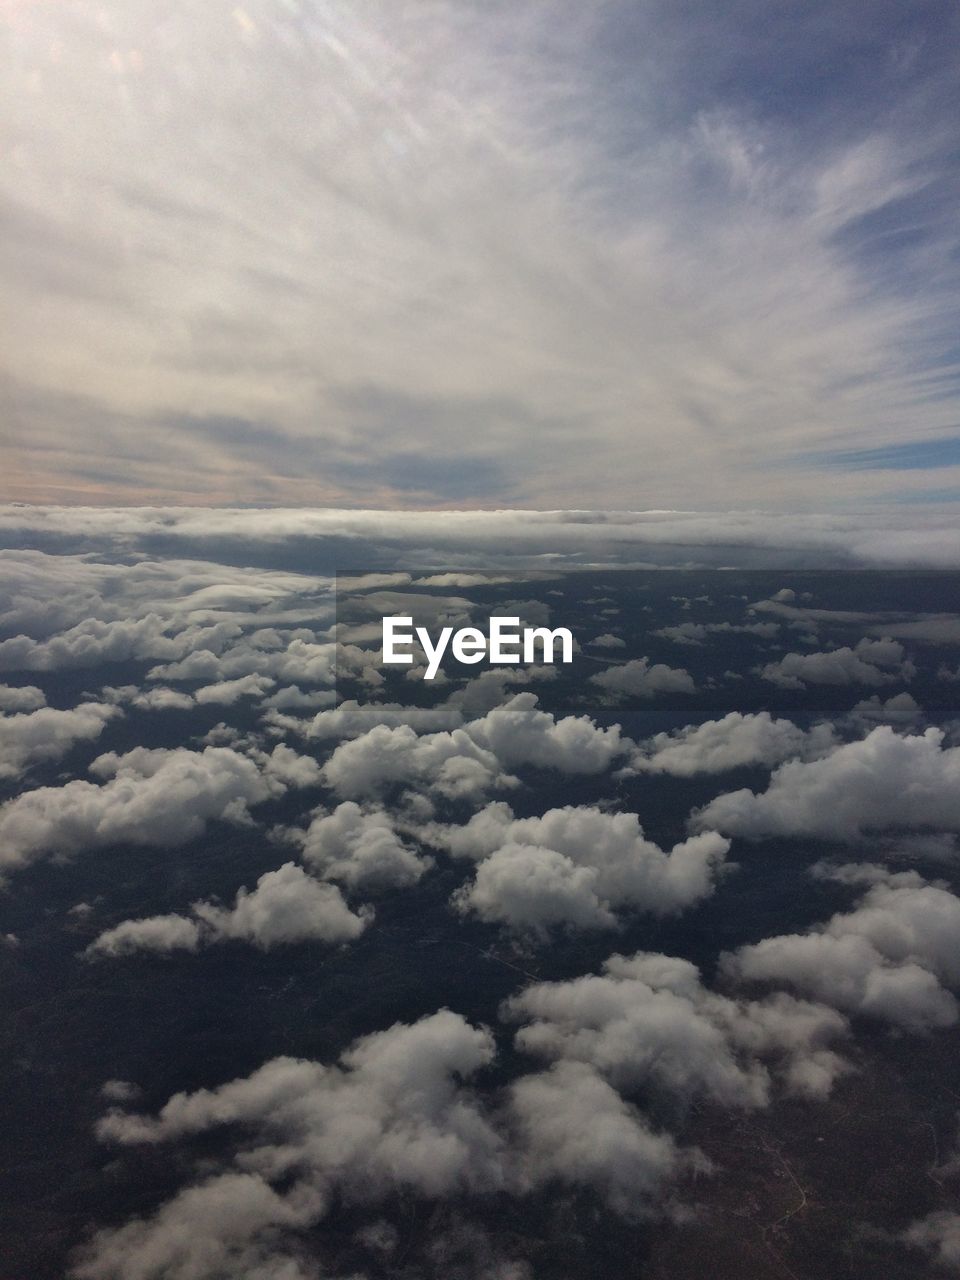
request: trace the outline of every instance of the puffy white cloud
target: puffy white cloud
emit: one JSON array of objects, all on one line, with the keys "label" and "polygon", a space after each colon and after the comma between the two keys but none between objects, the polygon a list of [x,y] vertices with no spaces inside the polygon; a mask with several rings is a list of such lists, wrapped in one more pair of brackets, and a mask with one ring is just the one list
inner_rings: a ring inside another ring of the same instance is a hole
[{"label": "puffy white cloud", "polygon": [[619,726],[600,728],[588,716],[569,716],[557,719],[551,714],[539,709],[536,695],[523,691],[503,705],[495,707],[483,717],[468,723],[465,730],[480,744],[490,749],[507,768],[529,765],[572,773],[594,774],[603,772],[615,758],[626,751],[630,744],[622,739]]},{"label": "puffy white cloud", "polygon": [[212,704],[231,705],[244,696],[260,697],[273,688],[275,681],[268,676],[249,674],[249,675],[200,687],[195,691],[193,696],[198,704]]},{"label": "puffy white cloud", "polygon": [[[334,708],[322,710],[309,720],[273,715],[266,718],[268,723],[312,740],[338,741],[359,736],[377,725],[392,727],[407,725],[420,733],[455,729],[468,725],[472,719],[484,716],[513,695],[510,686],[531,682],[555,673],[555,668],[486,668],[470,679],[462,688],[456,689],[443,701],[429,707],[382,702],[360,702],[347,698]],[[263,704],[270,708],[272,699]]]},{"label": "puffy white cloud", "polygon": [[188,710],[195,705],[194,699],[190,694],[164,686],[135,693],[130,699],[131,705],[142,710],[153,711],[176,710]]},{"label": "puffy white cloud", "polygon": [[614,649],[626,648],[626,642],[621,638],[608,632],[600,634],[587,643],[590,647],[596,647]]},{"label": "puffy white cloud", "polygon": [[261,875],[253,892],[239,889],[234,907],[227,909],[208,903],[194,903],[193,914],[207,926],[215,938],[247,940],[264,950],[279,944],[312,941],[335,943],[350,941],[358,937],[373,919],[372,909],[365,907],[355,914],[347,906],[338,888],[307,875],[301,867],[289,861],[276,870]]},{"label": "puffy white cloud", "polygon": [[87,848],[126,842],[139,845],[167,846],[184,843],[200,834],[211,819],[248,823],[250,806],[283,794],[288,786],[308,785],[319,773],[317,764],[280,745],[270,757],[262,753],[258,762],[227,747],[208,747],[198,753],[184,748],[151,750],[139,747],[121,756],[110,752],[94,761],[89,771],[106,781],[101,785],[76,779],[60,787],[45,787],[26,792],[0,806],[0,868],[8,871],[48,853],[63,857]]},{"label": "puffy white cloud", "polygon": [[282,687],[263,701],[264,708],[279,710],[302,709],[332,706],[336,699],[336,693],[332,690],[315,690],[304,693],[296,684]]},{"label": "puffy white cloud", "polygon": [[686,1168],[708,1169],[708,1163],[697,1151],[681,1151],[669,1135],[655,1132],[637,1109],[626,1102],[592,1067],[581,1061],[560,1061],[544,1072],[521,1077],[510,1089],[509,1117],[517,1132],[520,1185],[531,1189],[554,1182],[569,1186],[592,1186],[599,1189],[613,1207],[627,1216],[639,1217],[650,1212],[664,1183]]},{"label": "puffy white cloud", "polygon": [[[406,720],[433,723],[431,710],[421,717],[416,710],[388,704],[382,716],[388,723],[378,723],[352,740],[340,743],[323,768],[324,779],[339,795],[350,798],[372,795],[393,784],[417,785],[443,795],[477,799],[494,787],[515,786],[515,780],[504,770],[526,765],[575,773],[600,773],[632,744],[621,738],[619,727],[600,728],[587,716],[556,717],[539,709],[537,696],[525,691],[457,728],[418,735]],[[330,724],[354,723],[357,729],[382,712],[351,704],[339,717],[340,708],[316,718],[331,717]],[[444,717],[451,712],[459,720],[469,702],[448,700],[440,710]],[[502,686],[498,678],[481,684],[481,697],[497,697]]]},{"label": "puffy white cloud", "polygon": [[[338,1198],[352,1205],[370,1205],[403,1192],[436,1199],[509,1190],[521,1194],[554,1184],[591,1187],[619,1211],[633,1216],[662,1209],[661,1189],[682,1169],[708,1166],[698,1152],[679,1150],[669,1135],[659,1133],[589,1064],[572,1058],[520,1079],[484,1103],[469,1083],[495,1060],[494,1039],[487,1029],[470,1025],[459,1015],[444,1009],[411,1025],[399,1024],[355,1041],[334,1065],[289,1058],[274,1058],[250,1075],[211,1089],[173,1095],[155,1116],[113,1107],[96,1126],[100,1140],[127,1146],[181,1141],[229,1126],[234,1151],[214,1176],[181,1191],[150,1217],[96,1233],[75,1271],[79,1280],[210,1280],[220,1276],[293,1280],[298,1231],[321,1221]],[[374,1226],[364,1235],[368,1247],[391,1250],[392,1239]],[[477,1276],[522,1278],[527,1270],[512,1266],[477,1271]]]},{"label": "puffy white cloud", "polygon": [[879,726],[859,741],[842,745],[821,758],[810,761],[787,761],[775,771],[765,792],[758,794],[745,789],[720,795],[691,817],[691,829],[711,829],[755,839],[777,835],[806,835],[826,839],[857,840],[867,831],[909,828],[960,831],[960,747],[943,748],[944,732],[932,727],[920,735],[899,736],[890,726]]},{"label": "puffy white cloud", "polygon": [[417,854],[400,836],[387,811],[375,806],[361,806],[352,801],[344,801],[331,812],[318,811],[305,831],[290,834],[301,844],[303,861],[320,877],[341,882],[351,889],[379,889],[408,886],[416,882],[433,863],[430,857]]},{"label": "puffy white cloud", "polygon": [[544,939],[551,927],[565,926],[571,929],[616,928],[618,921],[613,910],[596,889],[597,873],[592,867],[578,865],[571,859],[549,848],[510,844],[492,854],[479,865],[474,880],[459,890],[452,901],[463,914],[472,912],[488,922],[495,922]]},{"label": "puffy white cloud", "polygon": [[741,980],[784,983],[840,1009],[879,1018],[912,1029],[949,1026],[957,1022],[959,1006],[947,988],[960,986],[960,898],[940,887],[925,883],[914,873],[902,873],[874,883],[854,910],[834,915],[825,925],[802,934],[776,936],[743,948],[723,959],[726,972]]},{"label": "puffy white cloud", "polygon": [[[275,569],[259,569],[168,557],[158,561],[132,552],[129,539],[109,518],[98,534],[123,556],[51,555],[32,550],[0,551],[0,596],[10,606],[0,611],[0,624],[7,633],[22,632],[11,652],[24,651],[30,660],[46,664],[59,656],[75,667],[83,657],[96,658],[99,650],[120,655],[128,648],[133,656],[147,656],[154,636],[159,657],[183,655],[195,644],[218,650],[254,617],[262,624],[295,625],[304,618],[332,617],[332,580]],[[37,639],[52,637],[52,643],[45,649],[23,644],[23,635]],[[93,621],[122,624],[118,628],[90,626]]]},{"label": "puffy white cloud", "polygon": [[630,661],[622,665],[611,667],[590,677],[590,682],[619,699],[628,697],[651,698],[660,694],[671,693],[693,694],[696,690],[693,679],[685,669],[675,669],[663,664],[650,664],[647,657]]},{"label": "puffy white cloud", "polygon": [[253,644],[245,637],[220,652],[207,647],[194,647],[180,660],[157,665],[147,672],[150,680],[184,681],[199,680],[214,683],[237,680],[246,676],[259,676],[281,682],[333,686],[338,667],[342,672],[360,663],[359,654],[363,663],[372,664],[376,659],[366,651],[326,642],[317,643],[311,631],[301,635],[293,632],[283,649],[266,649]]},{"label": "puffy white cloud", "polygon": [[758,713],[731,712],[722,718],[658,734],[639,744],[627,767],[629,773],[664,773],[684,777],[716,773],[747,765],[773,766],[793,756],[809,757],[821,754],[837,742],[829,725],[815,726],[808,734],[788,719],[774,719],[768,711]]},{"label": "puffy white cloud", "polygon": [[335,944],[355,940],[373,919],[373,910],[366,907],[353,914],[336,886],[316,880],[290,861],[279,868],[261,875],[254,890],[239,889],[232,909],[202,901],[193,904],[190,917],[174,914],[125,921],[99,935],[87,949],[87,955],[119,956],[141,951],[197,950],[200,945],[230,939],[248,941],[264,951],[281,944],[314,941]]},{"label": "puffy white cloud", "polygon": [[354,740],[340,744],[322,768],[323,781],[342,797],[371,797],[393,785],[416,786],[445,796],[477,799],[492,788],[514,785],[514,780],[503,773],[495,754],[480,747],[464,729],[418,736],[409,726],[390,727],[378,725]]},{"label": "puffy white cloud", "polygon": [[0,779],[13,779],[18,777],[28,765],[39,761],[60,759],[76,742],[93,740],[100,736],[107,722],[121,713],[119,707],[98,703],[83,703],[72,709],[62,710],[41,706],[32,711],[0,716]]},{"label": "puffy white cloud", "polygon": [[100,934],[88,948],[88,954],[98,954],[116,956],[142,951],[166,953],[177,950],[196,951],[200,944],[202,935],[200,925],[195,921],[176,913],[139,919],[123,921],[118,925]]},{"label": "puffy white cloud", "polygon": [[765,665],[759,672],[762,678],[784,688],[801,689],[809,684],[824,685],[845,685],[858,683],[869,686],[877,686],[911,678],[915,673],[914,665],[904,656],[903,647],[897,642],[889,639],[871,640],[864,639],[853,648],[846,646],[832,651],[806,654],[788,653],[779,661]]},{"label": "puffy white cloud", "polygon": [[400,1024],[357,1040],[341,1057],[340,1066],[286,1058],[273,1059],[251,1075],[214,1089],[173,1096],[155,1117],[112,1111],[99,1122],[99,1137],[125,1144],[168,1141],[229,1124],[242,1124],[251,1136],[238,1163],[274,1182],[294,1174],[308,1179],[323,1202],[335,1190],[353,1202],[370,1202],[404,1188],[432,1197],[503,1186],[502,1142],[464,1082],[494,1060],[494,1041],[488,1030],[470,1025],[460,1016],[444,1009],[411,1025]]},{"label": "puffy white cloud", "polygon": [[678,844],[668,853],[644,838],[636,813],[611,814],[595,808],[570,806],[551,810],[540,817],[515,819],[506,804],[488,805],[462,827],[431,826],[424,834],[456,855],[478,860],[475,878],[458,891],[455,900],[458,909],[543,937],[553,925],[577,928],[609,928],[618,926],[617,910],[632,908],[668,915],[712,893],[714,879],[730,842],[710,831]]},{"label": "puffy white cloud", "polygon": [[364,702],[348,699],[333,707],[321,710],[311,720],[299,719],[289,716],[272,715],[265,718],[266,723],[298,734],[310,740],[338,742],[358,737],[377,726],[395,727],[407,726],[418,732],[427,732],[454,729],[463,725],[464,717],[460,700],[451,699],[432,707],[408,706],[398,703]]},{"label": "puffy white cloud", "polygon": [[503,1016],[526,1024],[515,1035],[519,1049],[550,1061],[587,1063],[620,1091],[649,1090],[684,1102],[706,1097],[725,1106],[759,1108],[770,1101],[773,1070],[788,1091],[822,1097],[846,1066],[830,1046],[845,1032],[845,1020],[834,1010],[780,993],[762,1001],[734,1000],[703,987],[697,967],[682,959],[644,952],[628,957],[613,954],[603,965],[603,974],[529,986],[504,1004]]},{"label": "puffy white cloud", "polygon": [[16,687],[0,683],[0,713],[21,713],[33,711],[46,705],[46,698],[42,690],[34,686],[29,685]]},{"label": "puffy white cloud", "polygon": [[265,777],[282,791],[288,787],[298,789],[317,785],[321,778],[321,767],[312,757],[300,754],[284,744],[278,743],[270,753],[253,748],[248,751],[261,767]]},{"label": "puffy white cloud", "polygon": [[188,626],[171,636],[172,623],[154,612],[140,618],[105,621],[97,617],[87,618],[69,629],[46,640],[38,641],[26,635],[19,635],[0,642],[0,670],[24,670],[53,671],[70,668],[89,667],[116,661],[178,658],[195,647],[217,652],[241,631],[235,623],[217,623],[210,627]]}]

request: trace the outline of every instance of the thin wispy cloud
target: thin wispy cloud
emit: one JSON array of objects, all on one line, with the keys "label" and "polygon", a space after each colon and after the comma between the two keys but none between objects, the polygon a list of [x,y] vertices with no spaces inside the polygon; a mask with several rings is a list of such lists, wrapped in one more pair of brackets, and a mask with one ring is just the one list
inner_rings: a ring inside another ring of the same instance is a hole
[{"label": "thin wispy cloud", "polygon": [[[11,441],[6,497],[25,501],[386,506],[829,507],[863,504],[890,491],[890,469],[905,468],[905,494],[956,482],[958,233],[955,225],[958,15],[948,4],[735,5],[304,3],[294,0],[96,6],[75,2],[4,6],[6,169],[0,190],[8,316],[2,365]],[[894,450],[914,440],[945,448],[922,472]],[[871,449],[892,450],[884,478],[848,459]]]}]

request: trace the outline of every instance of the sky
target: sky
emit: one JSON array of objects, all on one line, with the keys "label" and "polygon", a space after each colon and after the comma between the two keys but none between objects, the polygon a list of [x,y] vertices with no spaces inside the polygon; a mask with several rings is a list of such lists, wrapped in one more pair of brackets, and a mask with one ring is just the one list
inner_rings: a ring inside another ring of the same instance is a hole
[{"label": "sky", "polygon": [[960,230],[956,218],[960,132],[960,12],[952,2],[679,0],[507,3],[302,0],[123,0],[0,0],[4,61],[1,193],[3,501],[53,505],[763,511],[916,513],[948,523],[960,505]]}]

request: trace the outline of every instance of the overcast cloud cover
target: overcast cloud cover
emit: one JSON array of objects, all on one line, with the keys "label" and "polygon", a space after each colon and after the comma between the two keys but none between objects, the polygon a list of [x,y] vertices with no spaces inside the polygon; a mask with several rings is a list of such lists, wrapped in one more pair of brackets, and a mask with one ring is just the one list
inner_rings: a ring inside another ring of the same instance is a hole
[{"label": "overcast cloud cover", "polygon": [[956,164],[960,16],[948,1],[789,4],[550,2],[515,5],[278,0],[106,4],[9,2],[3,6],[5,167],[0,198],[5,264],[4,414],[10,437],[3,497],[45,503],[457,506],[822,510],[932,503],[941,524],[958,501]]}]

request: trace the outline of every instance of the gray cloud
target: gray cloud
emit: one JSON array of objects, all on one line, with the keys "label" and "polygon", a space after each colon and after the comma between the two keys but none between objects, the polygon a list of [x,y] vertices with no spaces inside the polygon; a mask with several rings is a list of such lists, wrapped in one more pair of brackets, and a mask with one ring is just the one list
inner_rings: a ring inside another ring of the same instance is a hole
[{"label": "gray cloud", "polygon": [[685,669],[676,669],[663,664],[651,664],[646,657],[611,667],[590,677],[590,682],[600,688],[608,695],[616,700],[632,697],[647,699],[663,694],[677,693],[692,694],[697,691],[693,679]]},{"label": "gray cloud", "polygon": [[[398,3],[362,13],[339,0],[313,16],[264,4],[190,6],[178,0],[166,10],[160,44],[150,7],[132,4],[103,24],[81,7],[32,6],[22,14],[3,103],[17,146],[1,202],[10,304],[18,316],[5,358],[20,380],[10,493],[27,500],[268,501],[477,501],[528,493],[531,504],[730,502],[805,505],[825,474],[845,502],[881,497],[883,477],[841,463],[900,443],[905,411],[921,441],[952,439],[956,418],[944,393],[956,236],[950,215],[953,14],[938,7],[866,32],[850,4],[826,25],[818,9],[760,39],[740,8],[709,6],[692,37],[670,7],[544,5],[532,11]],[[932,476],[904,467],[903,491],[923,497]],[[434,471],[411,476],[407,457],[435,459]],[[800,88],[814,76],[828,110]],[[42,330],[27,303],[44,297]],[[827,45],[815,73],[806,50]],[[211,85],[210,66],[231,68]],[[926,39],[935,20],[948,36]]]},{"label": "gray cloud", "polygon": [[[544,545],[563,563],[774,566],[786,562],[791,568],[922,565],[950,567],[960,563],[960,536],[954,522],[935,516],[886,514],[883,518],[763,511],[742,512],[557,510],[422,512],[391,510],[203,508],[43,508],[9,505],[0,508],[0,538],[74,552],[134,545],[165,556],[191,553],[204,562],[213,548],[242,549],[247,563],[261,563],[267,548],[273,565],[283,564],[309,540],[311,568],[436,567],[438,562],[463,568],[543,568]],[[5,567],[24,563],[20,583],[46,570],[61,577],[47,607],[53,607],[58,593],[76,594],[78,580],[128,579],[143,571],[120,566],[87,566],[78,556],[74,579],[64,574],[64,560],[37,552],[7,552],[0,563]],[[295,584],[308,591],[316,579],[272,573],[270,587],[255,569],[229,569],[229,579],[278,593]],[[822,611],[825,620],[877,622],[877,614]],[[761,602],[753,607],[786,616],[788,604]],[[170,578],[184,565],[168,560],[162,571]],[[90,616],[90,608],[76,611],[73,622]]]},{"label": "gray cloud", "polygon": [[482,808],[462,827],[431,826],[424,834],[456,856],[477,861],[476,878],[459,890],[454,901],[459,909],[544,939],[552,927],[589,928],[617,928],[618,913],[631,909],[669,915],[709,895],[730,842],[711,831],[679,844],[667,853],[645,838],[636,814],[611,814],[595,808],[570,806],[551,810],[537,818],[515,819],[507,805],[500,803]]},{"label": "gray cloud", "polygon": [[754,839],[777,835],[806,835],[825,839],[858,840],[868,831],[909,828],[955,831],[960,828],[960,747],[943,747],[944,731],[932,728],[919,735],[898,736],[889,726],[879,726],[860,741],[841,745],[822,758],[809,761],[787,761],[776,770],[766,791],[758,794],[745,789],[720,795],[691,817],[692,829],[710,829]]},{"label": "gray cloud", "polygon": [[678,625],[660,628],[650,634],[671,640],[679,645],[697,646],[702,645],[711,634],[751,634],[763,639],[774,639],[780,631],[779,624],[761,622],[738,625],[729,622],[709,623],[684,622]]},{"label": "gray cloud", "polygon": [[877,686],[911,678],[915,671],[913,664],[905,658],[902,646],[896,640],[861,640],[854,648],[844,647],[832,651],[806,654],[789,653],[776,662],[767,664],[759,671],[762,678],[783,688],[802,689],[806,684],[827,685],[863,684],[869,686]]},{"label": "gray cloud", "polygon": [[764,939],[725,958],[726,971],[741,980],[782,982],[840,1009],[890,1021],[911,1030],[953,1025],[958,1019],[958,1004],[948,989],[960,986],[960,899],[941,887],[924,883],[914,872],[884,877],[871,886],[855,910],[835,915],[823,927],[807,932]]},{"label": "gray cloud", "polygon": [[[340,743],[323,767],[323,780],[345,799],[374,795],[393,784],[417,785],[442,795],[478,799],[491,789],[517,785],[507,770],[528,765],[574,774],[599,774],[629,749],[629,742],[621,738],[619,726],[600,728],[587,716],[567,716],[559,719],[539,709],[537,696],[526,691],[455,729],[418,735],[406,719],[433,721],[433,711],[422,717],[416,709],[388,706],[382,721],[353,739]],[[458,700],[440,708],[441,715],[453,714],[459,720],[463,703]],[[502,691],[502,683],[492,680],[481,693],[484,698]]]},{"label": "gray cloud", "polygon": [[404,841],[386,811],[375,806],[362,807],[351,801],[346,801],[330,812],[318,811],[304,832],[289,833],[301,846],[303,860],[318,876],[343,883],[348,889],[379,889],[409,886],[417,882],[433,863],[431,857],[419,855]]},{"label": "gray cloud", "polygon": [[[40,705],[36,710],[0,716],[0,779],[17,779],[29,764],[39,761],[60,759],[77,742],[94,740],[99,737],[109,720],[121,714],[119,707],[94,703],[83,703],[72,709],[58,710]],[[28,702],[33,700],[28,686]]]},{"label": "gray cloud", "polygon": [[0,713],[28,713],[46,705],[46,699],[42,690],[35,686],[29,685],[15,687],[0,684]]},{"label": "gray cloud", "polygon": [[249,823],[249,807],[296,787],[315,784],[320,775],[317,763],[279,744],[270,755],[262,753],[257,761],[228,747],[208,747],[198,753],[184,748],[150,750],[141,747],[119,756],[113,753],[101,756],[91,765],[91,773],[105,780],[101,785],[76,779],[60,787],[44,787],[25,792],[0,806],[0,868],[7,873],[48,853],[63,857],[88,849],[122,842],[159,847],[181,844],[201,834],[210,819]]},{"label": "gray cloud", "polygon": [[833,1010],[779,993],[763,1001],[734,1000],[703,987],[697,967],[682,959],[642,952],[630,957],[613,955],[603,965],[604,972],[567,981],[531,985],[504,1005],[505,1017],[525,1024],[516,1034],[517,1045],[524,1051],[550,1061],[587,1063],[621,1091],[654,1090],[662,1096],[688,1101],[706,1097],[726,1106],[757,1108],[769,1105],[774,1071],[787,1091],[823,1097],[846,1066],[830,1046],[844,1034],[845,1022]]},{"label": "gray cloud", "polygon": [[707,1171],[710,1163],[695,1150],[680,1150],[669,1135],[655,1132],[636,1107],[629,1105],[597,1072],[584,1062],[560,1061],[544,1072],[521,1077],[510,1089],[509,1116],[518,1133],[517,1144],[520,1150],[520,1184],[524,1189],[557,1183],[564,1186],[596,1186],[615,1209],[632,1218],[663,1212],[660,1197],[663,1184],[689,1168]]},{"label": "gray cloud", "polygon": [[950,1210],[937,1210],[914,1222],[902,1233],[901,1238],[905,1243],[930,1255],[940,1266],[952,1271],[960,1271],[960,1214]]},{"label": "gray cloud", "polygon": [[717,773],[748,765],[773,766],[792,756],[819,756],[837,743],[830,725],[818,725],[806,733],[789,720],[773,718],[767,711],[757,713],[730,712],[721,719],[658,734],[639,744],[624,773],[663,773],[683,777]]}]

